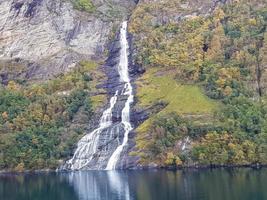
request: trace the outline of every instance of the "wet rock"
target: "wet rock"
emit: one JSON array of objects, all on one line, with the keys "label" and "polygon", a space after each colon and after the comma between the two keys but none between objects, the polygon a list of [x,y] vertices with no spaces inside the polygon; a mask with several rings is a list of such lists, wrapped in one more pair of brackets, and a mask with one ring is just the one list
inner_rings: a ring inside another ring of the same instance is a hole
[{"label": "wet rock", "polygon": [[[97,150],[93,152],[89,151],[85,154],[82,153],[82,157],[80,156],[78,157],[79,165],[80,167],[80,163],[86,163],[82,167],[83,170],[105,169],[111,156],[112,156],[115,151],[123,142],[125,131],[125,126],[122,122],[122,111],[128,98],[128,95],[124,95],[125,89],[125,83],[120,83],[120,77],[118,72],[118,68],[120,57],[120,48],[119,33],[117,33],[113,42],[109,46],[109,56],[105,64],[102,69],[106,74],[108,78],[106,82],[101,86],[106,89],[110,99],[116,93],[118,94],[116,102],[112,110],[112,125],[99,132],[93,133],[98,135],[98,139],[93,141],[97,141],[96,148]],[[131,156],[129,153],[135,150],[135,134],[132,130],[128,135],[128,143],[123,149],[119,159],[115,167],[120,169],[131,168],[136,168],[139,158],[140,157],[135,156]],[[132,79],[132,85],[134,82],[134,78],[136,78],[137,74],[135,66],[131,64],[131,56],[129,56],[129,65],[131,74],[133,74]],[[135,116],[136,116],[134,109],[131,109],[131,121],[136,120]],[[71,169],[71,165],[67,163],[60,168],[63,169]],[[141,116],[140,119],[144,119]],[[133,105],[130,106],[133,108]],[[106,108],[109,106],[108,104]],[[135,125],[134,123],[131,124]]]}]

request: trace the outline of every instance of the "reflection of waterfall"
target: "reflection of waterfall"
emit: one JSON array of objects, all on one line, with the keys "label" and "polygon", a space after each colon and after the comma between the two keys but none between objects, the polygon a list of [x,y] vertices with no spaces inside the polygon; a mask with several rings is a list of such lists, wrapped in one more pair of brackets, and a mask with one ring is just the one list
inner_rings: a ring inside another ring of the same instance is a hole
[{"label": "reflection of waterfall", "polygon": [[79,197],[79,199],[84,200],[89,200],[94,199],[96,200],[104,198],[104,199],[108,199],[108,196],[104,197],[105,194],[100,192],[100,186],[102,186],[98,183],[99,179],[91,174],[82,172],[73,172],[69,174],[68,175],[69,181],[71,185],[73,185],[74,188]]},{"label": "reflection of waterfall", "polygon": [[[100,120],[99,127],[90,133],[84,136],[78,143],[77,148],[72,158],[63,165],[60,169],[80,170],[85,169],[116,169],[116,167],[119,163],[121,155],[128,142],[128,134],[133,129],[130,123],[130,106],[133,102],[133,89],[130,80],[128,70],[128,52],[127,29],[127,23],[126,21],[122,23],[120,31],[120,47],[119,61],[118,65],[115,65],[116,68],[109,68],[109,70],[113,70],[111,74],[113,73],[112,77],[110,77],[112,86],[112,93],[114,94],[111,98],[109,107],[104,112]],[[116,119],[121,119],[121,121],[113,120],[113,117]]]},{"label": "reflection of waterfall", "polygon": [[266,182],[267,178],[267,169],[256,170],[247,168],[236,169],[191,170],[180,170],[176,171],[168,170],[129,170],[125,171],[121,170],[101,171],[78,171],[66,173],[41,173],[33,174],[29,173],[23,174],[0,174],[0,199],[3,200],[93,200],[186,200],[238,200],[267,200]]},{"label": "reflection of waterfall", "polygon": [[88,172],[82,171],[74,172],[67,174],[70,184],[74,187],[76,192],[78,195],[80,200],[105,200],[109,199],[109,200],[113,199],[120,200],[129,200],[133,199],[130,195],[128,179],[128,175],[125,173],[113,171],[92,171]]},{"label": "reflection of waterfall", "polygon": [[118,71],[120,76],[120,81],[124,83],[124,88],[122,94],[128,96],[127,100],[124,107],[122,111],[122,123],[124,127],[124,136],[122,144],[117,147],[117,148],[113,153],[108,162],[106,169],[108,170],[115,169],[121,153],[125,145],[127,144],[128,140],[128,135],[132,128],[130,121],[130,106],[132,102],[133,104],[133,90],[130,82],[128,70],[128,51],[127,30],[127,22],[123,22],[120,33],[120,42],[121,46],[120,57],[120,62],[118,67]]},{"label": "reflection of waterfall", "polygon": [[109,182],[114,191],[118,194],[119,199],[117,200],[129,200],[131,199],[130,194],[128,179],[128,177],[120,177],[123,175],[127,176],[125,175],[127,174],[122,174],[121,172],[113,171],[108,171],[108,176]]}]

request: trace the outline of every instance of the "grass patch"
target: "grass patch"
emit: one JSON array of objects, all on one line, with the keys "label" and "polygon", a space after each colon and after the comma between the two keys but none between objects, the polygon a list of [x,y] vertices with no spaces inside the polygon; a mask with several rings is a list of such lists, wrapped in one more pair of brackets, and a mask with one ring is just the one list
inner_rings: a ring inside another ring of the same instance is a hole
[{"label": "grass patch", "polygon": [[[207,97],[204,93],[201,88],[196,85],[183,85],[178,83],[174,79],[175,73],[172,71],[162,73],[158,71],[160,70],[153,68],[155,69],[148,69],[146,73],[137,81],[137,97],[139,101],[139,105],[145,108],[150,106],[160,101],[166,102],[167,106],[156,115],[165,114],[172,112],[175,112],[180,115],[200,115],[204,114],[207,115],[212,114],[214,110],[218,107],[219,103]],[[148,129],[150,124],[154,120],[150,118],[141,125],[137,130],[143,132]]]}]

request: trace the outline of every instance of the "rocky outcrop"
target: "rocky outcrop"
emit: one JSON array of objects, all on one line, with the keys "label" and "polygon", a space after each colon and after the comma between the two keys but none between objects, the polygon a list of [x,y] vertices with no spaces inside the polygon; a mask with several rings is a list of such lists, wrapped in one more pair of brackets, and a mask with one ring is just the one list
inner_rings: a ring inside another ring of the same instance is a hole
[{"label": "rocky outcrop", "polygon": [[[27,79],[32,78],[44,79],[56,74],[64,72],[73,68],[78,61],[85,59],[90,59],[102,56],[110,34],[114,25],[118,24],[121,19],[126,17],[128,13],[135,5],[134,1],[117,0],[109,2],[95,1],[96,9],[93,13],[81,12],[74,9],[71,1],[59,0],[2,0],[0,4],[0,76],[4,79],[8,79],[9,73],[8,68],[13,66],[18,67],[18,71],[17,75]],[[110,10],[117,8],[113,4],[120,8],[119,15],[104,15],[104,13],[112,13]],[[23,65],[23,70],[20,69]]]}]

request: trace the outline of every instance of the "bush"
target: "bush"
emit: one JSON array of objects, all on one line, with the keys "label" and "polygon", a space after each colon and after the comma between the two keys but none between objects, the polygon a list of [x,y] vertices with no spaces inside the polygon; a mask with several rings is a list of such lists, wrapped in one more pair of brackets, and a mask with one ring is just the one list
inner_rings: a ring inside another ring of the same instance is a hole
[{"label": "bush", "polygon": [[223,123],[224,122],[227,129],[245,138],[249,139],[253,139],[259,134],[267,131],[266,124],[266,118],[267,112],[266,107],[252,100],[245,97],[240,97],[236,98],[229,99],[225,101],[226,105],[224,109],[217,115]]},{"label": "bush", "polygon": [[22,112],[26,109],[30,102],[22,93],[16,91],[0,89],[0,122],[2,123],[7,120],[9,121],[13,119]]},{"label": "bush", "polygon": [[200,164],[209,165],[237,164],[240,165],[252,164],[266,162],[260,156],[259,151],[259,146],[254,142],[247,140],[241,141],[243,140],[238,139],[231,135],[225,132],[219,134],[215,132],[207,134],[200,142],[195,145],[192,151],[192,159]]},{"label": "bush", "polygon": [[153,123],[152,127],[151,128],[151,133],[153,136],[154,141],[152,145],[152,149],[154,149],[155,153],[159,153],[166,149],[166,148],[173,147],[176,141],[181,138],[188,133],[186,121],[176,114],[173,113],[168,115],[157,118]]},{"label": "bush", "polygon": [[74,7],[74,8],[79,10],[82,11],[90,12],[90,13],[94,11],[95,10],[95,6],[93,4],[91,0],[72,0]]},{"label": "bush", "polygon": [[78,110],[81,105],[83,105],[84,99],[85,101],[86,93],[82,90],[77,90],[79,91],[74,91],[67,97],[66,98],[67,106],[67,110],[69,114],[69,116],[71,116],[72,117]]}]

